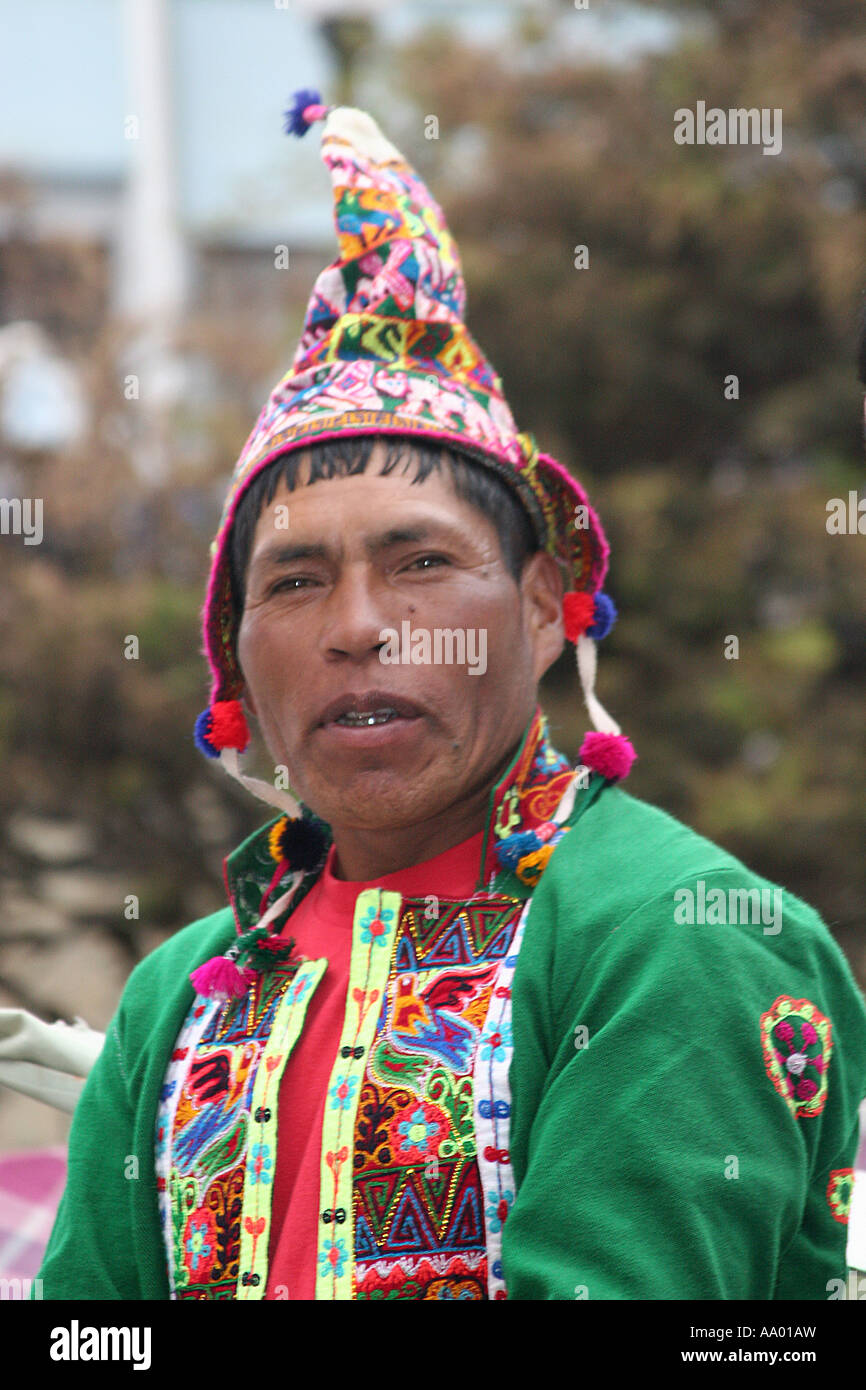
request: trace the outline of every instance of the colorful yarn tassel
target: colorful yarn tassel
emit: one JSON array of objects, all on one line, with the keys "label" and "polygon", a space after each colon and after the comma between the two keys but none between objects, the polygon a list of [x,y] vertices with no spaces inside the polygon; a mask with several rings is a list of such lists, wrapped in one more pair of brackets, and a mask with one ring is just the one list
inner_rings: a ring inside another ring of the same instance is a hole
[{"label": "colorful yarn tassel", "polygon": [[259,926],[242,934],[235,943],[240,959],[244,960],[249,971],[253,974],[286,960],[291,954],[295,945],[294,939],[285,939],[277,935],[271,935],[268,926]]},{"label": "colorful yarn tassel", "polygon": [[563,596],[562,608],[564,627],[566,639],[576,643],[579,637],[593,621],[595,608],[593,595],[584,592],[568,592]]},{"label": "colorful yarn tassel", "polygon": [[198,716],[195,726],[194,739],[197,747],[209,758],[217,758],[223,749],[230,748],[243,752],[249,744],[250,735],[241,703],[237,700],[215,702]]},{"label": "colorful yarn tassel", "polygon": [[511,869],[522,882],[534,887],[541,875],[555,847],[569,829],[546,821],[535,830],[518,832],[506,837],[496,845],[496,854],[502,867]]},{"label": "colorful yarn tassel", "polygon": [[602,592],[592,595],[582,591],[572,591],[564,595],[562,606],[564,628],[566,639],[576,643],[581,635],[585,634],[597,641],[602,640],[611,630],[617,617],[617,609],[608,595]]},{"label": "colorful yarn tassel", "polygon": [[239,969],[234,958],[228,955],[214,957],[204,963],[191,973],[189,977],[197,994],[205,997],[227,999],[244,996],[253,978],[253,972]]},{"label": "colorful yarn tassel", "polygon": [[594,605],[594,621],[586,630],[587,635],[598,642],[607,636],[617,619],[618,613],[612,599],[602,591],[595,594]]},{"label": "colorful yarn tassel", "polygon": [[305,814],[294,817],[283,816],[271,829],[268,840],[270,854],[277,864],[285,864],[294,871],[314,872],[323,866],[330,844],[330,834],[326,824],[309,811]]},{"label": "colorful yarn tassel", "polygon": [[534,831],[515,832],[502,840],[495,846],[495,851],[501,865],[515,870],[521,857],[539,848],[542,842],[536,835]]},{"label": "colorful yarn tassel", "polygon": [[285,112],[284,133],[301,137],[305,134],[314,120],[321,118],[327,108],[322,106],[320,93],[314,89],[300,89],[293,94],[291,107]]},{"label": "colorful yarn tassel", "polygon": [[637,755],[629,739],[625,735],[591,731],[586,734],[579,752],[581,762],[609,780],[618,780],[627,777]]}]

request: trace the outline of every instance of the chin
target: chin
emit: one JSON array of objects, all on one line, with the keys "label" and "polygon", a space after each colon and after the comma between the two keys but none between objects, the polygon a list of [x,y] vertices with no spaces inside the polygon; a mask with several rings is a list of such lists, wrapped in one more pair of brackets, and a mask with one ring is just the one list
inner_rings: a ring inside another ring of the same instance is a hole
[{"label": "chin", "polygon": [[423,790],[407,782],[405,775],[377,771],[354,778],[350,786],[335,788],[332,782],[324,795],[305,800],[320,818],[331,824],[337,823],[348,828],[389,830],[402,828],[433,816],[450,801],[449,793],[442,788],[438,796],[432,791],[425,796]]}]

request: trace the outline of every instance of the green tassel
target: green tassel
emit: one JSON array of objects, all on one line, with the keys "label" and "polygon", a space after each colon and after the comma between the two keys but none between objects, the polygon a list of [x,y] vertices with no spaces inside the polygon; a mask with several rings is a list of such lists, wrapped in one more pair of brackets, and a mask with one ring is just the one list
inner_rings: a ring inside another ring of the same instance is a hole
[{"label": "green tassel", "polygon": [[[271,936],[267,927],[255,927],[242,934],[236,942],[239,952],[238,963],[260,972],[286,961],[295,948],[294,938],[284,941]],[[262,945],[267,941],[273,942],[273,945]]]}]

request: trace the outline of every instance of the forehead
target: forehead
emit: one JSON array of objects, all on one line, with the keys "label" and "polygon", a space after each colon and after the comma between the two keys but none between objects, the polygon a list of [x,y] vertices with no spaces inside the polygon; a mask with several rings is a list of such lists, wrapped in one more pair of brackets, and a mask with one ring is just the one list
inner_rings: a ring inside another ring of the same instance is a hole
[{"label": "forehead", "polygon": [[458,529],[495,530],[492,523],[476,507],[459,496],[450,468],[445,460],[422,480],[417,477],[418,467],[414,454],[407,448],[406,453],[388,473],[380,472],[385,456],[378,440],[365,471],[310,481],[309,457],[305,454],[301,459],[293,489],[288,487],[283,477],[278,478],[271,502],[263,505],[256,524],[255,543],[272,534],[275,527],[290,532],[313,528],[349,535],[381,530],[384,518],[423,516],[429,523]]}]

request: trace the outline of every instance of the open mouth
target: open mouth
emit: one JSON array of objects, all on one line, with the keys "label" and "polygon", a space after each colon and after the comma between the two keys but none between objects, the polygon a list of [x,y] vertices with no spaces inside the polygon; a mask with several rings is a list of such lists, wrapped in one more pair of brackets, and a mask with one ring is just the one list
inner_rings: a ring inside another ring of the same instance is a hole
[{"label": "open mouth", "polygon": [[425,726],[425,710],[399,692],[385,689],[371,689],[363,691],[348,691],[334,699],[322,709],[315,727],[324,737],[334,741],[334,746],[356,751],[389,747],[402,739],[416,736]]},{"label": "open mouth", "polygon": [[368,727],[387,723],[393,720],[408,717],[400,714],[390,708],[384,708],[369,712],[357,712],[353,711],[347,712],[332,722],[349,727]]}]

